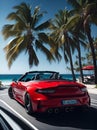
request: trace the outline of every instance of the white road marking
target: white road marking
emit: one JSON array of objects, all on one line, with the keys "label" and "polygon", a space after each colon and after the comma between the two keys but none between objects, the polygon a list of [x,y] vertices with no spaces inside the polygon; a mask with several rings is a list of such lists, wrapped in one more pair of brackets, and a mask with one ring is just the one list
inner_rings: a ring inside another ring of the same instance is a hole
[{"label": "white road marking", "polygon": [[4,101],[0,99],[0,103],[1,102],[5,105],[17,115],[23,120],[30,126],[35,130],[39,130],[39,129],[35,127],[35,126],[22,116],[12,108],[5,102]]},{"label": "white road marking", "polygon": [[91,103],[91,105],[97,107],[97,105],[93,103]]},{"label": "white road marking", "polygon": [[91,100],[91,104],[92,106],[96,106],[97,108],[97,100],[92,98]]},{"label": "white road marking", "polygon": [[95,99],[91,99],[91,102],[96,103],[97,103],[97,100]]}]

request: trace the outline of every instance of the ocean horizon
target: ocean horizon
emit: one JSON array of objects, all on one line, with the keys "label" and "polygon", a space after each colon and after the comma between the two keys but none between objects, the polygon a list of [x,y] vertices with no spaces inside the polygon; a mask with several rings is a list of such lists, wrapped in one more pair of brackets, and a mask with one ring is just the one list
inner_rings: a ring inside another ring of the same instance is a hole
[{"label": "ocean horizon", "polygon": [[[10,84],[13,80],[17,80],[23,75],[21,74],[0,74],[0,81],[1,81],[3,85],[10,85]],[[63,74],[65,79],[73,80],[72,79],[72,74]],[[74,75],[76,76],[76,80],[77,79],[81,76],[78,74]]]},{"label": "ocean horizon", "polygon": [[16,79],[20,79],[18,78],[23,74],[0,74],[0,81],[1,81],[3,85],[10,85],[10,84],[14,79],[18,80]]}]

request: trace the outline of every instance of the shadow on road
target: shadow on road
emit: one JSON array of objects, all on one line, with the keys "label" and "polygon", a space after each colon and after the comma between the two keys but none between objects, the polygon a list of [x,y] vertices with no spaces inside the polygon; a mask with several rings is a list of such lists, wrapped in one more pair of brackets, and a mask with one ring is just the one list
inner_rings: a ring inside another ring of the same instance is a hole
[{"label": "shadow on road", "polygon": [[0,119],[1,123],[0,121],[0,126],[3,126],[2,128],[0,127],[0,130],[13,130],[13,127],[13,125],[15,129],[14,130],[17,130],[16,129],[18,125],[19,130],[35,130],[33,129],[24,122],[19,118],[7,110],[0,106],[0,113],[1,111],[0,115]]},{"label": "shadow on road", "polygon": [[3,90],[8,88],[4,86],[2,87],[0,87],[0,90]]},{"label": "shadow on road", "polygon": [[36,118],[38,121],[48,124],[55,126],[64,127],[70,127],[82,129],[86,129],[97,130],[97,109],[91,107],[88,111],[80,112],[81,111],[74,112],[70,112],[62,114],[64,113],[62,113],[50,115],[45,115],[47,114],[41,115],[37,115]]}]

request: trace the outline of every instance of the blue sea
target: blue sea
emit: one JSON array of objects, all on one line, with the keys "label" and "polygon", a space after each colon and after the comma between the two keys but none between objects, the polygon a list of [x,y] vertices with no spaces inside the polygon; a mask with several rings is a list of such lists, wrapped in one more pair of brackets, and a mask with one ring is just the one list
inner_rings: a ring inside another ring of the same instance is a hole
[{"label": "blue sea", "polygon": [[[22,74],[0,74],[0,82],[1,80],[2,84],[7,85],[9,85],[15,78],[16,80],[20,78],[21,75],[22,77]],[[65,79],[73,80],[72,79],[72,75],[70,74],[64,74]],[[80,77],[79,74],[76,74],[76,79],[78,79]]]},{"label": "blue sea", "polygon": [[0,74],[0,81],[3,83],[1,84],[8,85],[15,79],[18,79],[22,74]]}]

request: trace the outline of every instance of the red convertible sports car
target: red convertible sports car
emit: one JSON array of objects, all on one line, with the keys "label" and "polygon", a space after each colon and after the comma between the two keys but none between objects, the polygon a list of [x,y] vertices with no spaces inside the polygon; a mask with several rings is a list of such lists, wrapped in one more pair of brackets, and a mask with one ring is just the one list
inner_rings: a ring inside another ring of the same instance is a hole
[{"label": "red convertible sports car", "polygon": [[29,115],[30,114],[34,112],[47,112],[51,113],[53,112],[57,113],[61,110],[70,110],[73,108],[80,108],[89,107],[90,105],[90,98],[86,88],[87,87],[82,84],[80,84],[76,82],[64,79],[64,75],[57,73],[59,72],[49,71],[32,71],[24,74],[19,80],[15,81],[12,82],[8,90],[8,93],[10,97],[15,99],[20,103],[25,106],[26,111]]}]

